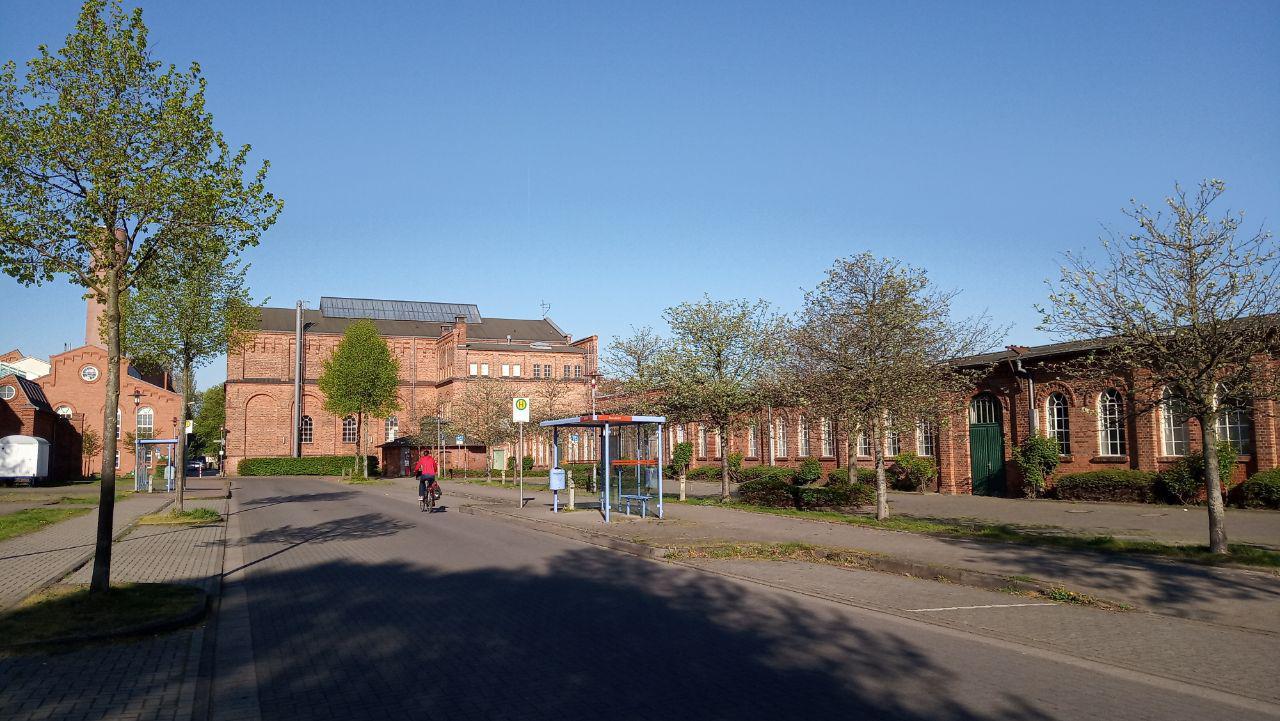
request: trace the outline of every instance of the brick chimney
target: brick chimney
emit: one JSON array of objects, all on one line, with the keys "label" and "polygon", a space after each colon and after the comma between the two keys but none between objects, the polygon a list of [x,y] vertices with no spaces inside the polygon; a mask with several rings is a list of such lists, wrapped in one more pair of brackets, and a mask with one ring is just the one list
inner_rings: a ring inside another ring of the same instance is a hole
[{"label": "brick chimney", "polygon": [[102,317],[105,311],[105,306],[99,302],[95,294],[90,293],[87,298],[87,305],[85,335],[85,345],[106,349],[106,344],[102,334]]},{"label": "brick chimney", "polygon": [[467,342],[467,324],[465,316],[455,316],[455,321],[453,329],[455,334],[455,339],[457,343],[462,344]]}]

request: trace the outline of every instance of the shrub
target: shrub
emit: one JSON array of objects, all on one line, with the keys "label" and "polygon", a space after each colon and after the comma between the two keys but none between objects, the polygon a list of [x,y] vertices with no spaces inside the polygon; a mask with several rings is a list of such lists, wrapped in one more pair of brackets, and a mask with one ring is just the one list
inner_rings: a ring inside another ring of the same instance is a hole
[{"label": "shrub", "polygon": [[[351,472],[354,461],[353,455],[340,456],[306,456],[298,458],[286,457],[247,458],[240,460],[237,469],[240,476],[307,475],[336,476]],[[368,455],[366,461],[369,475],[376,475],[378,464],[376,456]]]},{"label": "shrub", "polygon": [[687,474],[687,478],[701,480],[719,480],[721,476],[721,469],[718,464],[713,466],[701,466],[689,470]]},{"label": "shrub", "polygon": [[595,490],[592,484],[592,471],[598,466],[588,463],[572,463],[561,465],[564,469],[572,474],[573,483],[575,488],[586,489],[593,492]]},{"label": "shrub", "polygon": [[1256,473],[1252,476],[1239,487],[1238,494],[1240,505],[1247,508],[1264,508],[1280,509],[1280,469],[1271,469]]},{"label": "shrub", "polygon": [[795,483],[803,485],[810,485],[822,479],[823,475],[820,462],[816,458],[810,457],[806,457],[802,462],[800,467],[795,474]]},{"label": "shrub", "polygon": [[1033,498],[1039,497],[1044,492],[1048,478],[1059,465],[1059,448],[1057,442],[1039,434],[1033,434],[1013,450],[1013,463],[1021,473],[1023,480],[1023,491],[1026,496]]},{"label": "shrub", "polygon": [[1158,474],[1150,472],[1120,469],[1067,474],[1057,479],[1054,490],[1057,498],[1064,500],[1129,502],[1151,502],[1155,497],[1155,486]]},{"label": "shrub", "polygon": [[782,508],[792,508],[796,505],[793,493],[793,487],[790,482],[774,478],[762,478],[741,483],[739,493],[742,501],[749,504],[765,507]]},{"label": "shrub", "polygon": [[872,487],[858,483],[837,483],[825,486],[801,486],[794,489],[797,507],[803,510],[852,508],[875,503],[875,491]]},{"label": "shrub", "polygon": [[744,483],[749,481],[767,479],[780,481],[791,485],[795,476],[795,470],[791,468],[779,466],[756,466],[745,468],[742,470],[740,475]]},{"label": "shrub", "polygon": [[736,452],[728,454],[728,463],[731,478],[736,481],[740,480],[744,455]]},{"label": "shrub", "polygon": [[837,484],[846,484],[850,483],[849,469],[845,468],[838,468],[827,472],[826,479],[828,485]]},{"label": "shrub", "polygon": [[534,466],[534,458],[530,455],[525,455],[522,459],[522,469],[526,475]]},{"label": "shrub", "polygon": [[514,456],[508,456],[506,460],[505,469],[508,474],[514,475],[515,471],[515,464],[516,460]]},{"label": "shrub", "polygon": [[[898,490],[923,492],[937,476],[937,466],[932,458],[919,456],[912,452],[904,452],[898,455],[895,465],[890,469],[892,476],[892,487]],[[872,471],[872,483],[874,483],[874,471]]]},{"label": "shrub", "polygon": [[[1196,452],[1180,458],[1172,467],[1161,473],[1159,484],[1160,492],[1168,502],[1185,505],[1193,503],[1204,497],[1207,483],[1205,458],[1203,452]],[[1232,475],[1238,458],[1237,453],[1228,441],[1219,441],[1217,445],[1219,473],[1224,495],[1228,492]]]}]

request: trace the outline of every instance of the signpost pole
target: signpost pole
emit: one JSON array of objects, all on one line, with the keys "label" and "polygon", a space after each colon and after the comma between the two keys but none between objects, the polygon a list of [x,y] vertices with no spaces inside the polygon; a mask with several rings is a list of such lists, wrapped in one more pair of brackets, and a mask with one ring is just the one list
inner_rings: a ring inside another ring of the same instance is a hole
[{"label": "signpost pole", "polygon": [[518,423],[519,432],[518,451],[517,463],[516,465],[517,469],[519,492],[518,507],[523,509],[523,459],[524,455],[523,442],[523,431],[524,423]]}]

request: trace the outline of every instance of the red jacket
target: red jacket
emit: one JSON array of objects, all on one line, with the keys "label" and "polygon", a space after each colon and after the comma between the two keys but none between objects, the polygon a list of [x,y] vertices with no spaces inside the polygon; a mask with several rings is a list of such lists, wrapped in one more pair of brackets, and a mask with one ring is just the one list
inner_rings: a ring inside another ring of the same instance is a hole
[{"label": "red jacket", "polygon": [[414,471],[420,475],[428,475],[433,476],[437,475],[438,466],[436,460],[433,456],[426,455],[421,457],[414,467]]}]

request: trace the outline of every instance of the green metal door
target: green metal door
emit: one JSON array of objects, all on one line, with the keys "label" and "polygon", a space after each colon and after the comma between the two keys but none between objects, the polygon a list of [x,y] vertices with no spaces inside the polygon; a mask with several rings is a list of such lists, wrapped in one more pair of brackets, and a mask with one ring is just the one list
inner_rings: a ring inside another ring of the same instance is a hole
[{"label": "green metal door", "polygon": [[999,406],[992,396],[985,394],[972,399],[970,407],[970,423],[969,427],[972,483],[972,494],[977,495],[1000,496],[1004,490],[1004,453],[1002,431],[1000,423]]}]

